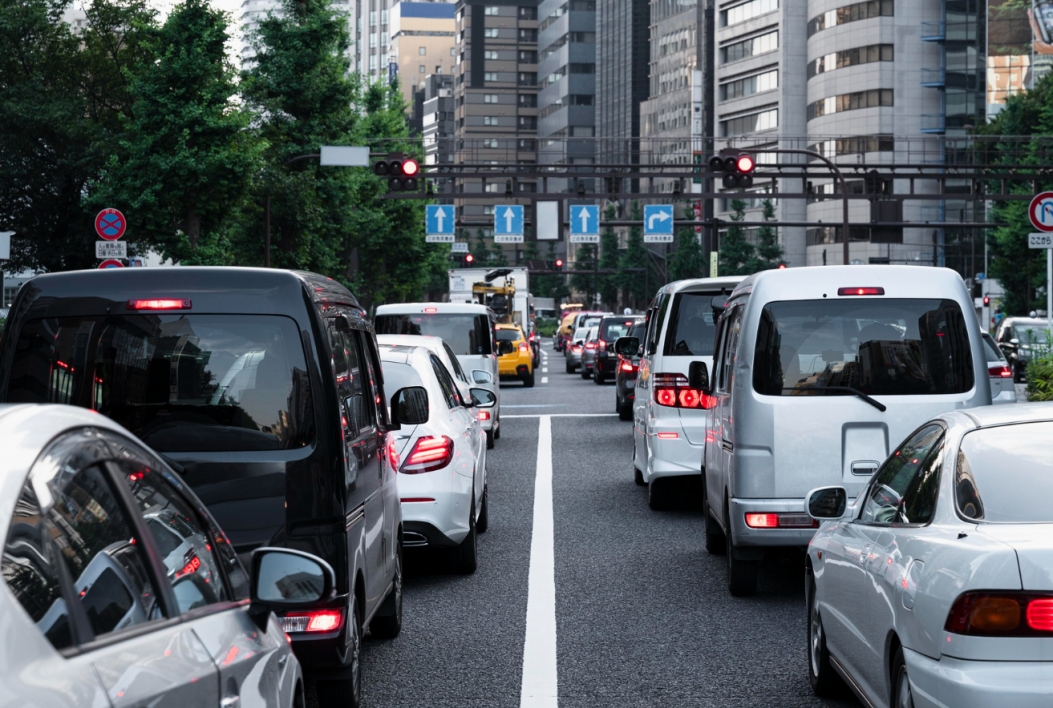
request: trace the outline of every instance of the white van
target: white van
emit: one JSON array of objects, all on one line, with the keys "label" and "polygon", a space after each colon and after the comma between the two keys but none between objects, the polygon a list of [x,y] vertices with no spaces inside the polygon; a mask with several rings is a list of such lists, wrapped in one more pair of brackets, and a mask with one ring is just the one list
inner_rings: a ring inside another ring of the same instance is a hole
[{"label": "white van", "polygon": [[[493,420],[484,422],[483,427],[487,434],[487,446],[493,448],[493,441],[500,437],[500,390],[494,327],[495,322],[493,313],[487,306],[475,304],[440,303],[383,304],[377,308],[374,323],[376,335],[427,335],[439,337],[449,345],[465,372],[472,377],[472,384],[491,391],[497,399],[493,412]],[[490,376],[475,376],[474,371],[483,371]]]},{"label": "white van", "polygon": [[711,303],[712,297],[730,293],[743,279],[742,275],[722,278],[681,280],[668,284],[659,290],[647,313],[647,327],[636,387],[633,412],[634,428],[634,475],[637,484],[648,486],[651,509],[662,509],[671,507],[681,496],[673,478],[699,477],[705,439],[705,412],[699,395],[687,391],[689,365],[694,361],[703,361],[712,366],[716,328]]},{"label": "white van", "polygon": [[956,272],[940,268],[884,265],[815,267],[765,271],[746,278],[724,301],[712,303],[720,313],[714,366],[696,365],[689,373],[690,384],[714,400],[707,419],[703,493],[707,552],[727,555],[729,589],[732,595],[748,595],[756,591],[758,565],[767,547],[808,545],[817,524],[805,511],[805,495],[819,486],[844,486],[850,497],[858,496],[893,447],[924,422],[945,411],[992,404],[985,350],[966,284]]}]

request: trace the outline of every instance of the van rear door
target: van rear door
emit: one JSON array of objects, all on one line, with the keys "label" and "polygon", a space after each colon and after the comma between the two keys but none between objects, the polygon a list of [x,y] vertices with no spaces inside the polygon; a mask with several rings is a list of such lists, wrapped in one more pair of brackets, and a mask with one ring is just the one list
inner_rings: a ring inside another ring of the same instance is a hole
[{"label": "van rear door", "polygon": [[[719,294],[720,290],[690,290],[676,293],[673,297],[662,345],[661,370],[654,373],[681,374],[686,385],[690,364],[695,361],[703,361],[712,372],[714,351],[717,328],[711,305],[712,298]],[[702,445],[705,440],[707,412],[701,408],[679,408],[679,413],[685,436],[693,445]]]}]

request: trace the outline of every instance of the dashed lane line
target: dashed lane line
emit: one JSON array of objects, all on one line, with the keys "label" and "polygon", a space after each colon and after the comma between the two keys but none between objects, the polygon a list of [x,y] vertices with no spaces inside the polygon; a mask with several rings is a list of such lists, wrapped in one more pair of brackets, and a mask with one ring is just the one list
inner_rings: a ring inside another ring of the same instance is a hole
[{"label": "dashed lane line", "polygon": [[[618,413],[604,413],[588,414],[566,413],[540,413],[536,414],[520,414],[502,415],[502,419],[524,418],[532,418],[545,417],[554,418],[558,417],[563,418],[591,418],[616,417]],[[539,407],[549,407],[547,406],[536,406]]]},{"label": "dashed lane line", "polygon": [[549,380],[547,376],[546,377],[542,377],[541,382],[543,384],[547,384]]}]

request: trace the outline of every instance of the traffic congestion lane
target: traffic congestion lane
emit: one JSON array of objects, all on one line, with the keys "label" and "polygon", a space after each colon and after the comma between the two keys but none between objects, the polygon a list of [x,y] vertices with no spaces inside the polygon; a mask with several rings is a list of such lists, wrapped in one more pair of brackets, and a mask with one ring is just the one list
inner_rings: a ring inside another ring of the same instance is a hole
[{"label": "traffic congestion lane", "polygon": [[423,553],[406,555],[404,630],[397,640],[367,640],[363,655],[364,701],[366,706],[520,706],[521,698],[535,488],[541,415],[550,415],[551,440],[554,578],[559,706],[726,706],[748,701],[783,706],[859,705],[847,694],[843,701],[821,701],[812,696],[807,680],[802,558],[796,555],[773,559],[764,570],[758,596],[743,600],[727,596],[722,558],[707,556],[702,545],[701,513],[696,507],[660,514],[647,509],[646,490],[632,483],[630,424],[616,419],[613,384],[601,385],[563,373],[561,357],[545,342],[551,382],[528,390],[513,381],[502,389],[502,437],[488,454],[490,528],[479,539],[479,570],[470,577],[448,572],[440,556]]}]

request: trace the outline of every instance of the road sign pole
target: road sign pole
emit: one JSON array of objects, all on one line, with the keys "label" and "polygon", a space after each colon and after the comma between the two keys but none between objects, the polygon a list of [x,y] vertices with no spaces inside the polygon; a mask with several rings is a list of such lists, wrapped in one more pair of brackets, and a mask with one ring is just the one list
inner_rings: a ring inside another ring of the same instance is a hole
[{"label": "road sign pole", "polygon": [[1053,329],[1053,249],[1046,249],[1047,259],[1047,343],[1049,340],[1049,334]]}]

